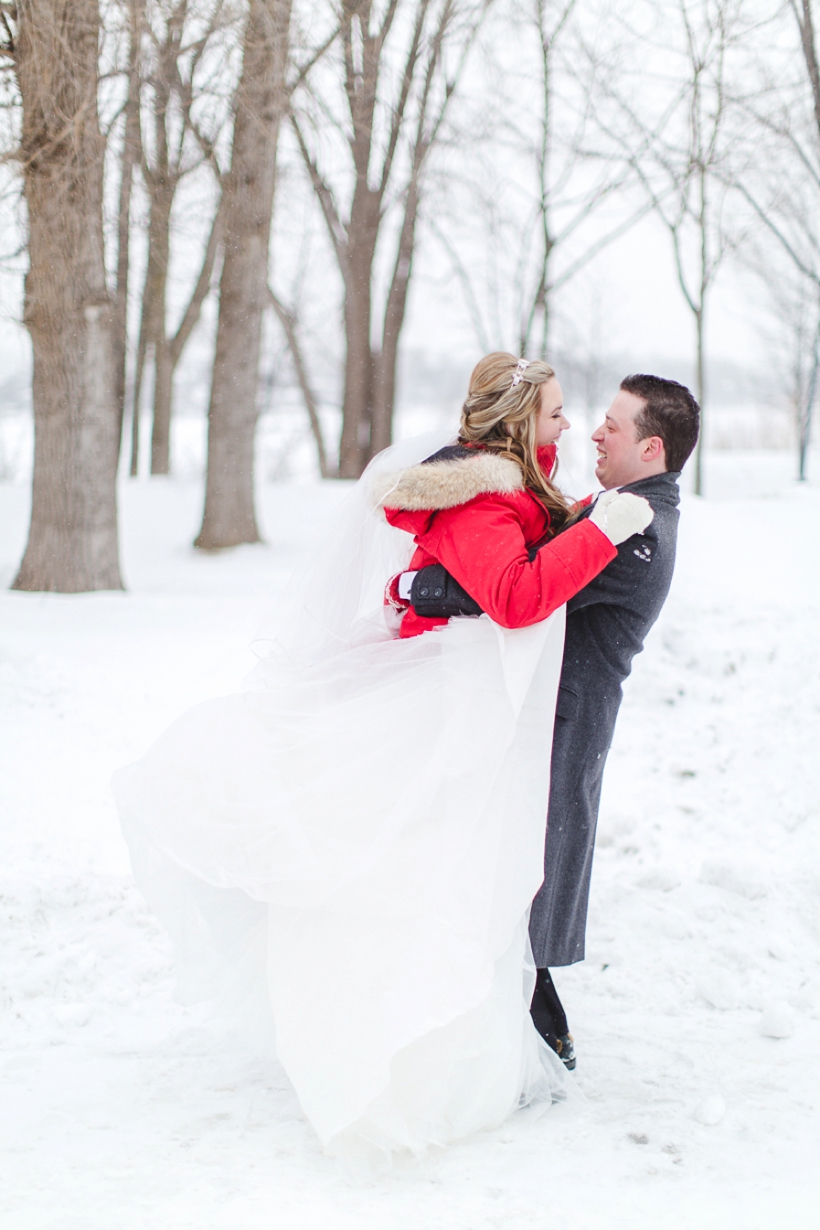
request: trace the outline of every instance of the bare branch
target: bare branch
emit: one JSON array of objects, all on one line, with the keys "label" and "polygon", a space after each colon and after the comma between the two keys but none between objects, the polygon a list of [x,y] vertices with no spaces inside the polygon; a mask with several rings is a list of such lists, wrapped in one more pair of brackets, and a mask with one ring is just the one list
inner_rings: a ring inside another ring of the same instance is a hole
[{"label": "bare branch", "polygon": [[191,296],[177,330],[169,342],[172,366],[176,366],[193,329],[199,320],[203,303],[211,289],[216,256],[222,239],[222,208],[221,203],[215,214],[209,235],[199,275]]},{"label": "bare branch", "polygon": [[493,349],[482,319],[478,296],[475,290],[469,272],[451,241],[433,217],[427,219],[427,224],[446,252],[459,281],[480,347],[486,353]]},{"label": "bare branch", "polygon": [[343,269],[347,269],[347,234],[334,201],[331,189],[322,177],[316,164],[309,152],[296,116],[292,112],[289,118],[298,142],[303,161],[307,169],[322,210],[329,233],[338,259]]},{"label": "bare branch", "polygon": [[269,298],[285,334],[294,367],[309,419],[312,434],[316,445],[320,471],[322,478],[333,477],[333,471],[329,466],[318,411],[318,403],[309,380],[298,334],[298,328],[295,315],[285,307],[268,285]]},{"label": "bare branch", "polygon": [[756,108],[751,106],[746,102],[735,102],[740,107],[754,119],[755,123],[788,143],[816,185],[820,188],[820,174],[802,144],[795,135],[790,126],[776,122]]},{"label": "bare branch", "polygon": [[14,59],[16,53],[15,48],[15,41],[13,32],[8,21],[7,12],[4,7],[0,12],[0,21],[6,36],[6,41],[0,43],[0,54],[8,57]]},{"label": "bare branch", "polygon": [[641,220],[649,214],[655,206],[649,201],[633,213],[630,217],[597,240],[582,254],[564,270],[562,274],[550,283],[550,290],[558,290],[569,281],[602,250],[626,233]]},{"label": "bare branch", "polygon": [[[324,56],[339,36],[343,26],[339,24],[298,70],[295,79],[287,86],[288,94],[292,95],[304,82],[312,69]],[[359,0],[352,8],[356,13],[366,0]]]},{"label": "bare branch", "polygon": [[774,222],[769,211],[764,210],[742,182],[735,182],[733,186],[741,194],[770,232],[776,237],[799,271],[817,285],[820,286],[820,277],[817,272],[805,264],[781,230]]},{"label": "bare branch", "polygon": [[383,45],[388,36],[394,20],[398,7],[397,0],[390,0],[385,15],[379,35],[380,43]]},{"label": "bare branch", "polygon": [[[295,114],[291,117],[301,156],[329,233],[344,285],[344,319],[347,346],[340,467],[343,477],[357,476],[370,456],[389,442],[392,421],[397,347],[404,317],[422,187],[423,167],[437,138],[471,40],[469,36],[454,79],[442,81],[442,53],[445,40],[460,9],[456,0],[415,0],[406,4],[400,55],[392,48],[389,61],[399,82],[388,98],[379,80],[386,74],[388,37],[395,28],[400,2],[392,0],[380,5],[377,19],[373,0],[341,0],[341,80],[349,122],[343,132],[350,155],[350,175],[340,192],[346,191],[352,179],[352,193],[344,207],[320,169],[318,156],[309,150],[305,123]],[[398,243],[381,315],[381,351],[373,346],[375,320],[374,267],[384,218],[397,205],[400,211]],[[319,95],[316,100],[322,124],[339,125],[337,116]],[[473,31],[487,5],[483,0],[471,10],[465,31]],[[397,165],[406,140],[409,169],[398,186]],[[428,30],[434,10],[436,23]]]},{"label": "bare branch", "polygon": [[[413,79],[421,41],[429,0],[422,0],[416,11],[416,19],[402,77],[399,98],[394,111],[386,150],[384,158],[379,190],[380,199],[384,196],[389,179]],[[438,56],[435,49],[431,61]]]}]

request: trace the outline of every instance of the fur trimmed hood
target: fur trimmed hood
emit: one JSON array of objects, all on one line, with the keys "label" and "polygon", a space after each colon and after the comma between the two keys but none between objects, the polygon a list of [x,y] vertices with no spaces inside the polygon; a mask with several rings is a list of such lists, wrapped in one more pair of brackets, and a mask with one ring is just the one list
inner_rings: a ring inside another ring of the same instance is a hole
[{"label": "fur trimmed hood", "polygon": [[497,493],[509,494],[524,490],[523,474],[518,463],[494,452],[457,445],[444,448],[426,460],[403,471],[379,475],[374,483],[374,495],[377,506],[410,511],[427,511],[447,509],[462,505],[482,494]]}]

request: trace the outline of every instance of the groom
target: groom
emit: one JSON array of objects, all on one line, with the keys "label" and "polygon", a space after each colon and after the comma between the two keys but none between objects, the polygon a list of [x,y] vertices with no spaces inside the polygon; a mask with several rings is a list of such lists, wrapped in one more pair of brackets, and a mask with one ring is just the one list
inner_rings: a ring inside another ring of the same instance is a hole
[{"label": "groom", "polygon": [[679,495],[677,479],[698,438],[700,410],[691,392],[679,383],[649,375],[626,376],[602,423],[592,436],[598,455],[595,474],[604,489],[628,490],[647,498],[655,514],[645,532],[622,543],[614,560],[567,604],[566,636],[553,739],[550,794],[545,851],[545,878],[531,908],[530,935],[538,975],[531,1012],[537,1029],[570,1068],[576,1064],[565,1014],[549,974],[549,967],[569,965],[583,960],[591,867],[603,772],[622,696],[622,683],[668,595],[675,561]]},{"label": "groom", "polygon": [[[583,961],[590,878],[603,772],[622,696],[622,683],[668,595],[675,561],[679,495],[677,479],[698,438],[700,410],[690,391],[678,382],[649,375],[626,376],[601,425],[592,436],[599,453],[595,473],[604,490],[624,489],[645,497],[655,513],[645,532],[622,543],[614,560],[567,604],[566,636],[553,739],[545,859],[545,878],[531,908],[530,937],[538,973],[531,1011],[536,1028],[569,1068],[575,1068],[574,1049],[566,1018],[548,969]],[[579,515],[588,516],[592,502]]]}]

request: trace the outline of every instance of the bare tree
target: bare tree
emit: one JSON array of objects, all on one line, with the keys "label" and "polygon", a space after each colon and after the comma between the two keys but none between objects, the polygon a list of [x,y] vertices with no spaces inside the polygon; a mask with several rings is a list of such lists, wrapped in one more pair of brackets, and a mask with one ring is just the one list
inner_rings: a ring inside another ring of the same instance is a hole
[{"label": "bare tree", "polygon": [[[660,115],[649,121],[640,105],[621,95],[620,110],[628,122],[617,136],[625,158],[629,161],[671,238],[678,284],[695,323],[695,386],[702,412],[706,402],[706,316],[709,296],[721,264],[735,244],[726,217],[726,184],[729,174],[730,55],[741,33],[742,0],[675,0],[683,43],[680,73],[672,79],[673,98]],[[703,490],[703,450],[705,434],[702,426],[695,456],[694,490],[700,495]]]},{"label": "bare tree", "polygon": [[[813,415],[818,390],[820,339],[820,136],[820,65],[818,61],[815,17],[811,0],[789,0],[788,9],[795,21],[802,61],[799,81],[791,83],[778,76],[767,88],[738,100],[744,113],[754,119],[758,144],[756,155],[745,175],[733,178],[732,184],[753,211],[764,231],[776,239],[780,255],[785,255],[795,275],[805,284],[793,294],[779,295],[781,321],[793,343],[792,388],[797,424],[798,480],[806,480]],[[763,276],[768,283],[781,275],[776,263],[769,260]]]},{"label": "bare tree", "polygon": [[[816,293],[812,303],[814,320],[810,338],[810,350],[801,344],[796,356],[795,368],[797,377],[794,383],[794,401],[796,416],[798,447],[798,481],[806,481],[808,453],[811,440],[812,419],[820,381],[820,293]],[[801,379],[803,372],[799,359],[806,353],[806,348],[810,357],[807,378]],[[803,338],[799,338],[799,343],[803,342]]]},{"label": "bare tree", "polygon": [[[344,201],[343,177],[325,167],[309,131],[337,124],[333,95],[338,82],[327,72],[322,83],[317,82],[291,118],[301,154],[322,213],[344,286],[345,364],[339,475],[344,478],[358,477],[368,460],[391,442],[399,339],[405,317],[426,164],[437,139],[485,6],[482,2],[463,9],[455,0],[391,0],[378,12],[373,0],[342,0],[339,68],[343,82],[345,119],[337,155],[344,158],[346,178],[353,184],[348,203]],[[374,272],[379,244],[387,245],[385,222],[394,205],[397,213],[386,293],[380,310],[374,305]],[[380,317],[374,342],[377,310]]]},{"label": "bare tree", "polygon": [[275,158],[280,124],[288,103],[287,72],[291,0],[250,0],[243,41],[243,66],[236,96],[231,168],[224,180],[223,199],[224,252],[219,293],[219,314],[209,410],[208,459],[203,525],[194,545],[211,550],[259,540],[254,503],[254,443],[257,415],[257,390],[263,313],[269,302],[268,279],[269,244],[275,181]]},{"label": "bare tree", "polygon": [[[820,342],[820,234],[817,229],[819,177],[814,183],[797,160],[777,158],[778,151],[769,148],[772,161],[761,160],[767,174],[735,181],[734,186],[752,207],[766,233],[774,235],[778,242],[778,252],[766,250],[765,257],[749,252],[745,261],[760,277],[765,290],[766,303],[778,321],[781,344],[785,344],[789,357],[786,367],[791,399],[795,410],[798,480],[806,481],[814,410],[818,389],[817,359]],[[789,117],[780,133],[797,141]],[[787,258],[790,268],[784,269],[776,256]]]},{"label": "bare tree", "polygon": [[[516,37],[500,41],[490,27],[484,72],[491,73],[491,112],[483,112],[472,176],[460,171],[460,191],[453,195],[451,182],[444,188],[452,200],[431,225],[461,285],[481,349],[502,345],[516,346],[519,353],[547,357],[554,347],[553,329],[557,295],[606,247],[647,214],[652,207],[628,194],[635,175],[619,154],[598,147],[596,121],[601,92],[598,81],[619,61],[619,48],[611,39],[603,46],[587,47],[583,36],[585,11],[579,0],[527,0],[527,4],[512,3],[495,11],[496,25],[512,26]],[[612,205],[605,219],[599,213]]]},{"label": "bare tree", "polygon": [[18,0],[15,6],[3,4],[0,25],[3,55],[13,58],[22,104],[22,137],[19,154],[28,220],[29,269],[26,277],[24,319],[32,340],[35,441],[32,512],[27,548],[14,587],[20,589],[68,592],[121,588],[117,539],[116,480],[119,417],[117,404],[112,302],[106,286],[103,225],[103,176],[105,143],[99,124],[97,104],[100,19],[98,0]]},{"label": "bare tree", "polygon": [[[537,195],[524,233],[530,242],[535,232],[540,256],[534,260],[531,246],[522,262],[519,355],[529,354],[534,329],[540,316],[539,357],[547,359],[551,319],[551,303],[557,291],[572,280],[605,246],[621,236],[648,212],[644,205],[629,210],[625,218],[603,229],[585,242],[577,243],[579,231],[602,206],[625,188],[632,177],[620,160],[602,159],[590,149],[591,126],[594,130],[596,92],[593,87],[597,68],[593,55],[582,58],[570,51],[557,69],[564,78],[571,77],[581,101],[575,121],[559,152],[556,148],[556,52],[578,0],[532,0],[528,23],[537,38],[539,102],[535,143],[527,150],[536,174]],[[572,254],[559,270],[555,270],[555,256],[572,244]],[[534,267],[537,277],[533,286],[525,274]],[[592,167],[598,165],[598,172],[590,176]]]},{"label": "bare tree", "polygon": [[772,277],[773,265],[770,257],[758,267],[767,287],[766,302],[776,320],[780,366],[793,412],[798,448],[798,477],[802,482],[806,479],[807,457],[813,411],[817,396],[820,377],[820,287],[794,268],[783,271],[780,276]]},{"label": "bare tree", "polygon": [[132,419],[131,474],[138,472],[141,391],[147,357],[152,359],[154,371],[151,473],[170,473],[170,432],[174,373],[186,343],[198,321],[211,281],[219,247],[220,213],[217,203],[204,247],[200,271],[175,332],[169,336],[167,327],[172,211],[182,179],[207,161],[219,176],[213,149],[219,130],[204,132],[193,115],[194,104],[201,100],[203,86],[197,83],[197,72],[223,17],[223,0],[207,0],[198,4],[185,0],[168,0],[151,4],[143,35],[148,46],[143,58],[147,68],[142,85],[149,95],[151,121],[149,142],[137,133],[142,175],[149,199],[147,271],[144,285],[134,384],[134,413]]}]

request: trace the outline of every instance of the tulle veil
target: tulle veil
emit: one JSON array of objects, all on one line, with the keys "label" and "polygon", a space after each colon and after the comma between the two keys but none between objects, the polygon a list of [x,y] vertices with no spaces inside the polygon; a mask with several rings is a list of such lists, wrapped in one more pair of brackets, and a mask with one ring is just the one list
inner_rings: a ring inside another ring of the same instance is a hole
[{"label": "tulle veil", "polygon": [[315,557],[307,562],[256,641],[260,659],[240,692],[198,705],[173,723],[141,760],[116,774],[114,789],[138,884],[173,938],[181,997],[239,1002],[246,1016],[261,1002],[273,1021],[276,1051],[322,1144],[336,1155],[418,1153],[499,1124],[519,1106],[566,1098],[570,1088],[563,1067],[534,1031],[527,1011],[534,980],[527,930],[529,905],[541,882],[552,726],[563,645],[564,611],[533,627],[506,631],[487,618],[453,620],[443,629],[401,642],[386,625],[381,598],[387,577],[407,566],[414,546],[408,535],[391,528],[373,502],[372,481],[426,458],[449,439],[437,433],[396,445],[378,456],[335,514]]},{"label": "tulle veil", "polygon": [[376,456],[326,526],[319,549],[298,569],[285,597],[260,628],[254,644],[261,655],[284,655],[303,664],[333,656],[358,643],[391,638],[384,621],[382,605],[385,580],[407,566],[415,546],[407,534],[390,526],[373,500],[373,485],[386,474],[398,473],[456,440],[451,429],[439,429],[393,445]]}]

